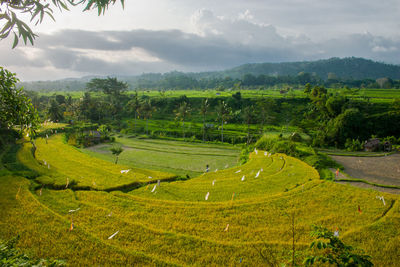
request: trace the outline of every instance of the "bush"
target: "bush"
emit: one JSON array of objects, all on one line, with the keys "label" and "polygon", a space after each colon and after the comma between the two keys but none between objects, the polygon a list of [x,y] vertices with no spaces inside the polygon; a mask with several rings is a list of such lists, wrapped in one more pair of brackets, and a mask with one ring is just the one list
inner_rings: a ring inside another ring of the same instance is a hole
[{"label": "bush", "polygon": [[278,142],[278,139],[274,138],[270,138],[266,135],[264,135],[256,142],[255,147],[258,149],[263,150],[270,151],[274,145],[274,143]]},{"label": "bush", "polygon": [[363,150],[363,146],[361,142],[357,139],[354,139],[352,140],[348,138],[347,140],[346,138],[345,146],[346,150],[351,151],[361,151]]},{"label": "bush", "polygon": [[298,154],[296,148],[296,144],[293,142],[285,140],[281,140],[274,143],[271,150],[272,153],[283,153],[290,156],[298,156]]},{"label": "bush", "polygon": [[290,135],[289,139],[290,141],[297,142],[301,142],[302,140],[302,138],[300,134],[296,132],[294,132]]}]

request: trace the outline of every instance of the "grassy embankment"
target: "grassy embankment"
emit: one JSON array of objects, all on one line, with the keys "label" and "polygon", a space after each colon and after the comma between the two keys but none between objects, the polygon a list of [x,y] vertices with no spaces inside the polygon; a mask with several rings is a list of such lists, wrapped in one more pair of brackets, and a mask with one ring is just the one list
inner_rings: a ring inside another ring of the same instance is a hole
[{"label": "grassy embankment", "polygon": [[[27,250],[35,256],[66,259],[71,265],[111,265],[157,265],[168,264],[204,266],[209,265],[234,265],[240,262],[247,266],[258,266],[267,264],[257,251],[268,246],[274,253],[270,254],[281,262],[288,262],[292,242],[291,217],[295,218],[296,251],[304,250],[311,240],[309,234],[312,224],[322,225],[332,230],[338,228],[342,239],[347,243],[365,249],[373,258],[373,262],[379,266],[396,266],[400,259],[400,208],[398,196],[361,189],[320,180],[317,171],[299,160],[278,154],[267,157],[260,151],[250,155],[251,159],[244,165],[208,173],[187,181],[162,183],[153,190],[154,184],[125,193],[120,192],[56,190],[44,189],[29,190],[31,186],[28,179],[18,176],[7,175],[0,177],[2,227],[0,231],[0,237],[7,238],[21,234],[20,247]],[[40,161],[44,155],[56,168],[49,170],[27,155],[31,151],[22,149],[18,158],[39,173],[51,171],[65,177],[77,172],[90,173],[96,160],[74,149],[61,151],[51,148],[50,143],[57,147],[63,147],[61,139],[56,136],[47,145],[39,139],[37,152]],[[107,176],[111,183],[118,183],[121,178],[120,174],[112,175],[114,164],[103,161],[95,167],[100,169],[94,174]],[[67,211],[78,208],[73,217],[75,228],[69,233],[71,215]],[[79,169],[69,170],[72,159],[78,160]],[[384,195],[386,206],[375,195]],[[92,180],[86,178],[79,181],[84,184]],[[300,253],[297,258],[299,262],[304,255]],[[119,230],[111,240],[107,238]],[[106,187],[107,182],[98,182]],[[204,198],[209,191],[209,199]]]}]

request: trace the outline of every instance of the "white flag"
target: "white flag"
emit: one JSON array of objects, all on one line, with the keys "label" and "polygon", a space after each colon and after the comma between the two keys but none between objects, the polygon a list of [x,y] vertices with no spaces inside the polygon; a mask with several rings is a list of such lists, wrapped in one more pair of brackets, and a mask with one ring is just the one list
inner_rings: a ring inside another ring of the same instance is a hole
[{"label": "white flag", "polygon": [[74,210],[69,210],[69,213],[75,212],[81,209],[79,208],[78,208]]},{"label": "white flag", "polygon": [[154,192],[157,186],[158,185],[154,185],[154,186],[151,192]]},{"label": "white flag", "polygon": [[205,200],[208,200],[209,196],[210,193],[208,191],[205,197]]},{"label": "white flag", "polygon": [[254,149],[256,156],[258,153],[258,151],[255,147],[255,151]]},{"label": "white flag", "polygon": [[212,186],[214,186],[216,181],[217,180],[213,180],[212,182]]},{"label": "white flag", "polygon": [[245,175],[243,175],[241,179],[241,181],[244,181],[245,179]]},{"label": "white flag", "polygon": [[242,171],[240,170],[239,170],[234,173],[240,173]]},{"label": "white flag", "polygon": [[260,172],[259,170],[255,176],[256,179],[259,175],[260,173]]},{"label": "white flag", "polygon": [[224,230],[225,232],[228,231],[229,227],[229,224],[227,224],[226,228]]},{"label": "white flag", "polygon": [[108,239],[112,239],[116,234],[118,234],[119,231],[116,232],[109,237],[108,238]]}]

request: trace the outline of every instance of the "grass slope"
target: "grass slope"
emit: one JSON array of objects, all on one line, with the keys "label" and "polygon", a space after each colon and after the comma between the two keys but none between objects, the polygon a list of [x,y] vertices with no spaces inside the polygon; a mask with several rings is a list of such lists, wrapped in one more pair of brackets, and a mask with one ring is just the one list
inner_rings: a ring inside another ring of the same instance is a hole
[{"label": "grass slope", "polygon": [[[17,155],[18,159],[25,165],[41,174],[37,179],[39,183],[59,188],[63,187],[67,187],[67,177],[69,186],[83,189],[106,190],[110,190],[114,188],[122,188],[130,185],[151,182],[161,179],[172,179],[175,175],[156,171],[152,171],[123,165],[115,164],[80,153],[77,149],[62,142],[62,135],[55,135],[50,138],[46,144],[45,140],[41,138],[37,139],[36,144],[37,148],[36,153],[36,160],[33,159],[30,152],[31,148],[31,143],[24,143],[22,148]],[[130,169],[128,173],[121,174],[121,170],[127,170]]]},{"label": "grass slope", "polygon": [[[309,234],[312,224],[322,225],[332,230],[339,228],[341,238],[351,245],[364,248],[377,266],[398,266],[400,245],[400,209],[398,196],[353,187],[320,180],[317,172],[306,164],[296,159],[279,154],[268,157],[260,150],[257,155],[253,152],[249,162],[241,166],[205,174],[187,181],[162,183],[152,192],[154,185],[137,189],[127,193],[120,192],[53,190],[29,190],[30,182],[25,178],[7,175],[0,177],[0,214],[1,218],[0,237],[7,238],[19,233],[22,238],[19,246],[29,250],[34,256],[67,259],[70,265],[155,265],[232,266],[241,262],[246,266],[261,266],[267,264],[257,251],[268,247],[279,262],[288,262],[292,242],[291,217],[295,218],[296,250],[304,250],[311,241]],[[60,151],[38,141],[38,150],[42,150],[42,155],[50,156],[55,168],[49,170],[39,164],[35,166],[33,158],[21,157],[29,167],[40,173],[52,172],[63,176],[70,173],[64,170],[63,166],[69,166],[73,154],[80,172],[88,172],[96,166],[100,172],[109,173],[109,163],[94,165],[95,159],[79,152],[75,149]],[[78,209],[73,216],[75,227],[73,231],[67,231],[71,221],[69,209]],[[119,174],[107,176],[110,184],[119,182]],[[62,142],[54,136],[51,141],[61,148]],[[376,198],[377,194],[385,197],[386,205]],[[28,153],[25,147],[18,153]],[[209,199],[205,200],[206,192],[210,192]],[[298,255],[298,263],[304,256]],[[118,231],[111,240],[110,235]]]},{"label": "grass slope", "polygon": [[[227,165],[231,167],[236,165],[241,150],[228,145],[206,144],[196,144],[178,141],[146,139],[126,138],[117,138],[117,142],[123,146],[124,150],[119,157],[119,163],[129,166],[138,166],[149,169],[173,173],[182,176],[188,174],[191,178],[204,173],[207,163],[212,170],[225,168]],[[116,159],[109,150],[111,145],[107,144],[103,144],[97,146],[80,150],[89,155],[112,162]]]}]

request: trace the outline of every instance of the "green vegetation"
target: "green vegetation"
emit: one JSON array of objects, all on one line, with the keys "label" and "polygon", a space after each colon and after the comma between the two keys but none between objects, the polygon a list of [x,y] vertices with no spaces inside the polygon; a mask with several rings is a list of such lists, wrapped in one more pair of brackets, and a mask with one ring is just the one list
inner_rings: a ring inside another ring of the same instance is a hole
[{"label": "green vegetation", "polygon": [[[116,138],[116,142],[122,145],[124,149],[119,158],[119,163],[128,166],[137,166],[143,168],[177,174],[181,177],[186,177],[186,175],[193,178],[205,172],[206,166],[208,164],[211,170],[219,169],[223,169],[237,165],[238,161],[239,148],[233,147],[228,145],[212,144],[191,143],[179,141],[156,139],[143,139],[122,137]],[[82,149],[83,152],[101,159],[114,162],[114,158],[109,151],[111,144],[105,144],[90,148]]]},{"label": "green vegetation", "polygon": [[[39,258],[65,259],[67,264],[102,265],[232,265],[240,263],[251,265],[265,265],[269,260],[288,264],[294,261],[298,265],[308,257],[306,250],[312,239],[309,234],[314,223],[332,230],[338,228],[341,240],[350,246],[362,249],[371,257],[372,264],[389,266],[397,264],[396,254],[399,249],[400,209],[398,196],[381,193],[385,197],[386,205],[376,198],[376,192],[333,183],[319,179],[318,171],[301,161],[287,155],[259,150],[251,152],[249,161],[243,165],[216,171],[212,167],[210,172],[185,181],[174,181],[148,184],[143,170],[137,170],[128,165],[114,164],[110,151],[105,147],[111,162],[105,162],[81,153],[75,148],[63,143],[60,135],[50,136],[47,145],[42,138],[36,139],[37,159],[33,159],[28,143],[24,143],[21,150],[17,150],[17,163],[37,174],[29,179],[19,176],[9,164],[10,173],[0,177],[0,214],[3,224],[12,227],[0,227],[0,235],[4,240],[20,234],[19,248]],[[226,146],[219,147],[206,144],[194,144],[173,141],[168,147],[166,140],[121,139],[116,139],[127,148],[120,154],[122,163],[124,154],[131,150],[129,146],[154,152],[169,149],[179,153],[195,153],[197,146],[199,154],[207,152],[211,155],[229,151]],[[78,184],[65,188],[65,180],[61,182],[62,188],[38,185],[45,175],[57,182],[57,178],[72,177]],[[140,188],[123,192],[109,187],[125,183],[141,181]],[[94,177],[97,187],[92,186],[91,190],[79,190],[78,185],[88,185],[93,181],[88,177]],[[154,180],[171,176],[153,171]],[[271,253],[268,259],[260,251],[265,251],[266,246]],[[50,165],[50,169],[42,164],[44,156]],[[119,170],[127,168],[132,170],[120,175]]]}]

